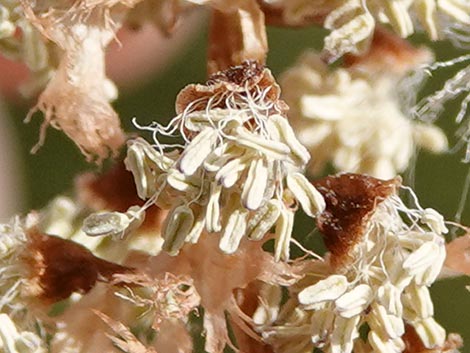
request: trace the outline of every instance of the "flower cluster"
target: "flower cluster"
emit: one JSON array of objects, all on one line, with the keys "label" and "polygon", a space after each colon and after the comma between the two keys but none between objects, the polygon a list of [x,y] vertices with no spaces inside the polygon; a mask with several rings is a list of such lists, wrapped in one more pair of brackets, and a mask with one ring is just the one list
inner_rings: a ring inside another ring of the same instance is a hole
[{"label": "flower cluster", "polygon": [[[88,173],[78,177],[73,197],[58,196],[43,209],[0,226],[0,352],[147,353],[191,353],[200,335],[207,353],[223,353],[227,347],[239,352],[311,353],[314,348],[325,353],[457,353],[463,342],[458,334],[448,334],[436,320],[429,288],[440,276],[470,274],[469,234],[445,245],[448,224],[435,209],[421,207],[414,193],[396,176],[407,168],[418,146],[437,153],[447,149],[447,139],[438,127],[411,120],[417,80],[407,73],[433,60],[429,49],[413,47],[405,41],[419,23],[433,40],[447,35],[460,44],[469,40],[470,6],[467,0],[108,0],[44,1],[0,0],[0,50],[8,49],[49,81],[35,108],[43,112],[47,123],[65,131],[89,159],[101,160],[116,153],[126,139],[111,103],[118,91],[105,73],[105,49],[124,23],[136,27],[150,20],[169,35],[184,9],[198,5],[211,9],[207,66],[210,77],[205,84],[188,84],[176,98],[176,116],[165,125],[157,122],[139,128],[152,134],[152,143],[140,137],[127,140],[127,156],[100,175]],[[287,25],[321,24],[328,30],[323,55],[308,53],[280,78],[284,95],[265,63],[267,52],[266,22]],[[468,91],[469,68],[462,69],[438,91],[414,107],[420,119],[433,122],[446,101]],[[315,224],[328,252],[321,257],[306,245],[308,236],[293,238],[294,219],[299,209],[308,216],[308,225]],[[305,175],[306,167],[319,174],[329,162],[342,173],[311,181]],[[469,60],[467,56],[429,66],[429,71]],[[470,96],[463,99],[457,121],[462,124]],[[304,256],[291,256],[292,243],[298,245]],[[335,69],[327,63],[342,56],[344,61]],[[398,36],[375,24],[388,24]],[[406,193],[410,202],[403,202],[399,192]],[[466,128],[462,135],[467,143],[470,138]]]},{"label": "flower cluster", "polygon": [[[262,327],[263,336],[277,347],[277,352],[308,352],[312,346],[333,353],[348,353],[361,347],[372,352],[402,352],[405,348],[404,335],[406,331],[414,330],[427,350],[445,346],[446,332],[433,318],[434,310],[428,287],[435,281],[441,270],[446,256],[443,234],[447,232],[442,216],[432,209],[423,209],[417,204],[414,209],[407,208],[396,194],[400,186],[397,180],[384,182],[368,177],[346,174],[335,177],[328,177],[315,183],[318,189],[326,198],[326,210],[318,219],[318,224],[331,255],[325,261],[310,264],[304,271],[305,277],[291,289],[291,298],[284,306],[272,327]],[[360,337],[359,332],[365,328],[368,335]]]},{"label": "flower cluster", "polygon": [[[164,249],[176,255],[184,243],[196,243],[204,229],[210,233],[221,233],[220,248],[227,253],[235,252],[243,236],[258,241],[275,225],[275,258],[288,259],[294,212],[298,204],[311,217],[322,211],[324,204],[322,197],[301,173],[310,158],[309,154],[297,139],[285,116],[283,102],[279,100],[279,90],[269,71],[255,62],[247,62],[242,65],[214,75],[206,85],[192,85],[185,88],[180,94],[176,102],[178,115],[165,127],[156,124],[148,129],[154,132],[155,147],[140,139],[130,141],[126,161],[127,168],[133,172],[140,197],[170,210],[163,227]],[[180,133],[184,141],[183,150],[171,145],[162,145],[158,140],[158,134],[171,135]]]},{"label": "flower cluster", "polygon": [[[447,147],[447,139],[441,130],[430,123],[426,124],[412,121],[410,114],[404,114],[397,88],[400,78],[404,77],[409,70],[430,57],[426,50],[417,50],[395,40],[390,43],[390,35],[385,33],[376,33],[376,39],[371,48],[371,53],[365,58],[349,58],[350,67],[330,70],[317,53],[307,52],[299,59],[296,65],[285,72],[280,80],[284,98],[291,108],[289,115],[290,120],[301,141],[315,156],[310,165],[311,171],[315,174],[320,173],[329,161],[339,171],[363,173],[385,179],[392,178],[407,169],[416,147],[422,147],[435,153],[445,151]],[[395,73],[385,69],[390,63],[394,64]]]}]

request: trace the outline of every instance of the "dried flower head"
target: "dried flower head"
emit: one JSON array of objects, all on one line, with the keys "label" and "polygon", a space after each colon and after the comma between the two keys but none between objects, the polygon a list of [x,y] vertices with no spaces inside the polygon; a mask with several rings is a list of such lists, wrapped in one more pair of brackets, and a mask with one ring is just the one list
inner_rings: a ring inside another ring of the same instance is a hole
[{"label": "dried flower head", "polygon": [[[284,114],[286,106],[279,98],[279,89],[269,71],[255,62],[245,62],[244,64],[213,75],[206,85],[189,85],[179,94],[176,104],[177,116],[165,127],[157,123],[145,129],[153,131],[155,142],[154,147],[140,138],[129,143],[126,161],[127,168],[134,174],[138,195],[150,204],[155,203],[161,207],[170,209],[163,228],[164,249],[174,255],[178,253],[184,243],[196,243],[204,229],[208,232],[221,234],[220,247],[225,253],[235,253],[243,236],[259,241],[275,225],[276,231],[275,255],[277,259],[289,257],[289,246],[295,210],[299,204],[309,216],[313,217],[324,208],[324,203],[321,196],[301,173],[310,157],[307,151],[298,141]],[[185,145],[163,145],[157,140],[160,134],[167,136],[181,135]]]},{"label": "dried flower head", "polygon": [[315,262],[306,268],[305,277],[291,289],[291,298],[282,310],[273,328],[263,328],[266,339],[276,347],[278,352],[308,352],[313,346],[332,353],[349,353],[358,345],[364,344],[358,334],[361,327],[368,327],[366,342],[373,352],[401,352],[406,348],[402,337],[405,333],[405,325],[411,325],[425,349],[437,349],[444,347],[446,336],[445,331],[433,318],[434,310],[428,287],[435,281],[441,270],[446,256],[443,234],[447,232],[442,216],[432,209],[422,209],[416,201],[415,209],[406,207],[397,195],[398,181],[381,182],[370,177],[349,174],[324,178],[316,184],[319,191],[325,196],[326,210],[318,220],[319,228],[327,239],[326,244],[331,253],[325,262]]},{"label": "dried flower head", "polygon": [[96,157],[99,163],[111,153],[115,154],[125,139],[120,127],[120,121],[109,102],[117,97],[117,91],[112,82],[106,77],[104,57],[106,47],[115,35],[126,7],[116,2],[89,3],[82,0],[71,7],[64,4],[35,4],[31,2],[24,4],[27,19],[47,38],[58,46],[61,52],[60,62],[56,72],[39,98],[36,108],[31,111],[30,116],[37,108],[45,114],[38,147],[42,144],[45,137],[45,130],[49,124],[64,131],[89,159]]},{"label": "dried flower head", "polygon": [[[389,36],[378,33],[377,43],[372,48],[371,57],[348,58],[349,67],[331,70],[324,64],[319,55],[312,52],[305,53],[294,67],[285,72],[281,79],[285,99],[291,108],[289,118],[301,141],[314,155],[310,165],[311,171],[316,174],[322,171],[326,163],[331,162],[338,171],[365,173],[380,178],[392,178],[406,169],[414,153],[416,147],[422,147],[433,152],[443,152],[447,147],[447,139],[441,130],[433,125],[414,122],[403,113],[396,87],[399,81],[416,61],[428,57],[427,53],[398,44]],[[395,73],[385,70],[392,62]]]}]

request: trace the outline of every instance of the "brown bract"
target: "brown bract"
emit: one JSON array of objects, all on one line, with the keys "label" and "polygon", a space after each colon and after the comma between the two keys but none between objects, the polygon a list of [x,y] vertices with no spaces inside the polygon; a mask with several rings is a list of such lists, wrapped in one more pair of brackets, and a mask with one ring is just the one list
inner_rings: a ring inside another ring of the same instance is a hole
[{"label": "brown bract", "polygon": [[313,184],[324,197],[326,204],[325,210],[317,219],[317,225],[323,236],[326,246],[331,253],[331,262],[334,267],[343,265],[351,260],[350,253],[353,247],[362,240],[367,223],[370,219],[377,205],[395,192],[402,179],[397,178],[386,181],[364,175],[347,173],[327,177],[314,181]]},{"label": "brown bract", "polygon": [[[242,64],[214,74],[210,76],[206,84],[191,84],[182,89],[178,95],[176,101],[176,110],[177,114],[182,114],[187,108],[191,111],[198,111],[206,109],[210,99],[219,96],[221,97],[238,94],[242,96],[253,95],[261,91],[267,90],[265,101],[274,103],[278,110],[285,111],[289,108],[280,98],[280,88],[274,79],[270,71],[257,61],[244,61]],[[217,103],[213,103],[209,108],[227,108],[227,104],[225,99],[219,99]]]},{"label": "brown bract", "polygon": [[463,341],[460,335],[454,333],[450,333],[447,338],[443,346],[430,349],[426,348],[418,335],[415,330],[411,325],[406,325],[404,334],[402,337],[406,347],[403,353],[451,353],[458,352],[458,349],[463,346]]},{"label": "brown bract", "polygon": [[403,75],[408,71],[416,68],[420,65],[428,63],[433,59],[433,55],[431,51],[423,47],[417,48],[412,45],[406,40],[381,26],[377,26],[375,30],[371,44],[366,53],[360,55],[344,54],[344,66],[352,69],[363,70],[370,73],[377,72],[386,72],[390,74],[398,74]]},{"label": "brown bract", "polygon": [[118,265],[95,257],[88,249],[74,242],[41,233],[36,227],[27,229],[28,243],[22,256],[29,269],[29,281],[25,295],[36,297],[48,303],[52,303],[67,298],[74,292],[85,293],[94,287],[97,281],[110,281],[115,274],[131,272],[130,268]]}]

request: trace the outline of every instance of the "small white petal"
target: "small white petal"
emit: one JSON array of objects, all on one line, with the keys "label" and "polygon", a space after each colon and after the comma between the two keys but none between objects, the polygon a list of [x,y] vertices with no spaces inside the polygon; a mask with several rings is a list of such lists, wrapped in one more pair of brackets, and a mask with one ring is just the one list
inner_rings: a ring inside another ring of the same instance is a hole
[{"label": "small white petal", "polygon": [[259,208],[262,204],[268,180],[268,170],[263,159],[260,158],[251,162],[247,177],[244,183],[241,197],[244,207],[251,210],[255,210]]},{"label": "small white petal", "polygon": [[392,339],[401,337],[404,333],[404,324],[402,318],[387,313],[385,307],[376,303],[372,303],[372,309],[367,317],[367,321],[372,330],[373,330],[383,337],[388,337]]},{"label": "small white petal", "polygon": [[0,343],[4,342],[3,343],[3,347],[1,345],[0,348],[4,348],[6,352],[13,353],[19,353],[18,352],[15,346],[15,343],[19,336],[18,332],[15,325],[7,315],[1,312],[0,317]]},{"label": "small white petal", "polygon": [[248,167],[250,162],[251,162],[252,156],[251,154],[246,154],[240,158],[236,158],[230,161],[226,164],[217,172],[215,176],[215,180],[226,188],[230,188],[237,182],[241,175],[244,170]]},{"label": "small white petal", "polygon": [[209,201],[208,201],[206,213],[206,227],[207,231],[211,233],[218,232],[221,230],[220,213],[220,207],[219,202],[222,186],[215,183],[214,182],[211,186]]},{"label": "small white petal", "polygon": [[431,296],[427,287],[423,286],[418,286],[414,284],[406,288],[405,295],[403,296],[404,302],[407,307],[407,310],[413,310],[416,318],[425,319],[434,315],[434,306],[432,302]]},{"label": "small white petal", "polygon": [[435,260],[431,267],[421,274],[423,275],[415,277],[415,282],[419,285],[429,286],[434,283],[441,272],[443,266],[446,259],[446,249],[445,244],[443,239],[438,239],[442,242],[439,245],[439,254],[435,258]]},{"label": "small white petal", "polygon": [[470,24],[470,5],[468,1],[450,0],[438,0],[437,3],[440,10],[445,13],[452,17],[458,21],[466,24]]},{"label": "small white petal", "polygon": [[301,165],[305,165],[309,162],[310,158],[310,154],[306,148],[299,141],[295,135],[294,131],[286,118],[280,115],[272,115],[268,121],[268,131],[273,131],[270,130],[271,124],[273,124],[277,134],[279,134],[281,141],[287,145],[291,150],[292,154],[300,161]]},{"label": "small white petal", "polygon": [[389,20],[391,25],[398,34],[403,38],[410,36],[414,32],[413,23],[405,3],[401,1],[386,1],[381,3],[384,5],[384,12]]},{"label": "small white petal", "polygon": [[282,290],[280,286],[268,284],[264,283],[262,287],[260,293],[260,297],[262,300],[260,304],[253,314],[253,321],[255,325],[260,326],[264,326],[272,324],[276,320],[279,313],[280,304],[282,299]]},{"label": "small white petal", "polygon": [[287,176],[287,185],[289,189],[293,194],[295,198],[299,201],[305,213],[311,217],[315,217],[319,213],[323,212],[326,206],[323,196],[316,189],[306,178],[305,176],[299,173],[292,173]]},{"label": "small white petal", "polygon": [[294,212],[287,209],[283,206],[281,209],[280,214],[277,220],[275,230],[275,252],[274,256],[276,261],[279,261],[280,259],[287,260],[289,259],[290,249],[290,243],[293,229],[294,217]]},{"label": "small white petal", "polygon": [[194,194],[198,194],[200,187],[197,179],[191,176],[186,175],[175,169],[171,169],[168,173],[166,179],[167,183],[174,189],[185,193]]},{"label": "small white petal", "polygon": [[415,328],[416,332],[421,339],[423,343],[426,348],[430,349],[443,346],[446,338],[446,333],[444,329],[432,318],[428,318],[410,323]]},{"label": "small white petal", "polygon": [[156,191],[156,181],[158,174],[168,171],[174,162],[169,158],[159,153],[147,142],[142,137],[128,142],[128,146],[127,155],[124,161],[127,170],[132,172],[136,186],[138,196],[142,199],[146,199],[152,196]]},{"label": "small white petal", "polygon": [[434,153],[440,153],[445,151],[448,147],[448,143],[447,138],[443,131],[439,128],[433,125],[418,124],[414,126],[413,132],[413,136],[415,141],[417,145],[422,147]]},{"label": "small white petal", "polygon": [[433,265],[435,260],[439,255],[439,246],[435,243],[425,243],[416,250],[409,255],[403,263],[403,269],[409,273],[413,275],[417,275],[425,271]]},{"label": "small white petal", "polygon": [[403,307],[401,297],[402,291],[391,283],[387,281],[387,282],[378,288],[377,293],[379,303],[384,306],[387,312],[398,317],[401,317],[403,312]]},{"label": "small white petal", "polygon": [[377,332],[371,330],[368,335],[368,341],[372,347],[374,353],[401,353],[405,347],[404,342],[400,339],[402,338],[383,340]]},{"label": "small white petal", "polygon": [[101,236],[117,236],[122,237],[128,234],[133,230],[139,227],[144,220],[145,212],[143,212],[139,206],[132,206],[129,210],[124,213],[116,212],[104,212],[91,214],[84,220],[82,229],[85,234],[92,237]]},{"label": "small white petal", "polygon": [[304,289],[298,294],[298,298],[300,303],[304,305],[309,305],[321,302],[335,300],[345,293],[348,288],[349,284],[346,277],[342,275],[331,275],[325,279],[321,280],[315,284]]},{"label": "small white petal", "polygon": [[268,157],[277,160],[286,160],[291,151],[290,148],[285,144],[281,142],[266,139],[248,131],[246,128],[241,126],[236,129],[237,136],[235,141],[240,145],[248,147],[256,151],[260,152],[264,154]]},{"label": "small white petal", "polygon": [[210,154],[213,149],[213,146],[216,141],[217,137],[217,131],[212,128],[206,128],[198,134],[185,148],[183,153],[180,159],[179,166],[180,170],[187,175],[193,175],[196,171],[202,164],[207,156]]},{"label": "small white petal", "polygon": [[358,337],[358,325],[360,320],[360,316],[356,316],[352,318],[348,318],[336,317],[334,324],[334,327],[331,338],[331,353],[350,353],[353,348],[354,339]]},{"label": "small white petal", "polygon": [[173,211],[172,210],[165,220],[163,227],[162,234],[165,240],[163,244],[163,249],[173,256],[178,254],[194,224],[194,216],[192,210],[188,206],[184,205],[176,207]]},{"label": "small white petal", "polygon": [[184,242],[188,242],[194,244],[198,241],[201,234],[204,229],[206,220],[205,217],[205,213],[201,210],[197,215],[194,222],[193,226],[187,236]]},{"label": "small white petal", "polygon": [[246,210],[242,209],[243,210],[238,209],[231,213],[225,226],[219,244],[220,249],[227,254],[231,254],[235,252],[238,248],[240,242],[242,238],[245,234],[246,228],[246,220],[248,213]]},{"label": "small white petal", "polygon": [[342,317],[346,318],[350,318],[354,316],[358,315],[364,311],[373,299],[374,295],[373,291],[367,284],[362,284],[355,287],[350,291],[344,294],[335,301],[336,309]]},{"label": "small white petal", "polygon": [[251,239],[255,240],[259,240],[263,238],[274,225],[279,217],[281,212],[282,205],[279,200],[273,199],[268,202],[263,206],[249,219],[247,227],[247,236]]},{"label": "small white petal", "polygon": [[207,157],[204,162],[204,169],[209,172],[217,172],[226,164],[231,160],[238,158],[242,156],[246,153],[246,149],[237,146],[232,142],[224,143],[214,149]]},{"label": "small white petal", "polygon": [[429,226],[430,229],[438,235],[442,234],[446,234],[448,231],[448,229],[445,224],[444,217],[435,210],[431,208],[426,208],[423,213],[420,221],[425,224]]}]

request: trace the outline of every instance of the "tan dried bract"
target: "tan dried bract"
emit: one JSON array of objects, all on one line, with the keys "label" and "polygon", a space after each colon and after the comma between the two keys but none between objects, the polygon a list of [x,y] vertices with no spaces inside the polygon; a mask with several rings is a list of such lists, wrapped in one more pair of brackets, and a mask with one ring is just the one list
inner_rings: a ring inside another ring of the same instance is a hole
[{"label": "tan dried bract", "polygon": [[55,302],[67,298],[74,292],[85,293],[92,289],[97,281],[110,281],[115,274],[131,272],[130,268],[118,265],[95,257],[88,249],[74,242],[41,233],[37,228],[32,228],[27,231],[29,240],[23,256],[25,262],[29,264],[30,276],[26,295],[37,297],[47,302]]},{"label": "tan dried bract", "polygon": [[348,256],[354,245],[361,241],[367,223],[374,211],[377,205],[395,192],[401,181],[399,178],[386,181],[363,175],[346,173],[327,177],[317,180],[313,184],[324,197],[326,204],[326,209],[317,219],[317,226],[323,235],[325,243],[332,256],[331,261],[334,267],[348,261]]},{"label": "tan dried bract", "polygon": [[[176,110],[177,114],[182,114],[188,107],[192,111],[198,111],[206,109],[211,98],[228,96],[234,94],[246,95],[250,94],[254,95],[261,90],[268,90],[265,98],[267,102],[272,102],[278,110],[285,111],[289,108],[280,98],[280,88],[276,82],[270,71],[257,61],[245,61],[241,65],[235,66],[210,76],[209,80],[204,85],[200,84],[191,84],[185,87],[178,95],[176,101]],[[211,109],[216,108],[227,108],[227,103],[225,99],[214,99],[215,103],[210,106]]]}]

